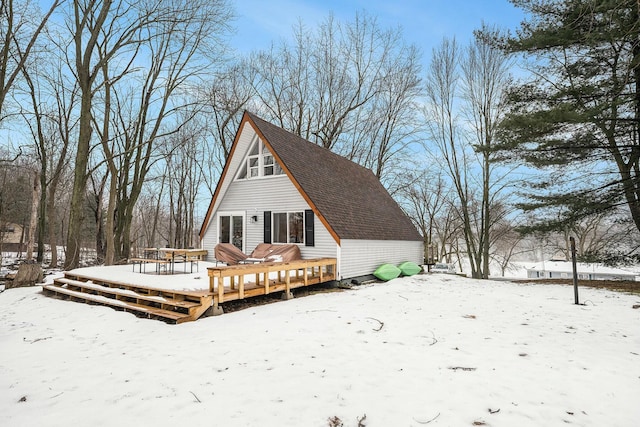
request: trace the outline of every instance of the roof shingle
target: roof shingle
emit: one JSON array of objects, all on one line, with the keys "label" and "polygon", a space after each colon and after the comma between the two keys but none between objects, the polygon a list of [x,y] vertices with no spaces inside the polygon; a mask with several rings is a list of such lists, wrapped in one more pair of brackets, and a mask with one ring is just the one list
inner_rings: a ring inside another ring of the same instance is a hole
[{"label": "roof shingle", "polygon": [[340,239],[391,240],[421,241],[422,238],[411,221],[385,189],[372,171],[326,149],[310,142],[264,120],[246,111],[248,117],[265,139],[267,144],[312,203]]}]

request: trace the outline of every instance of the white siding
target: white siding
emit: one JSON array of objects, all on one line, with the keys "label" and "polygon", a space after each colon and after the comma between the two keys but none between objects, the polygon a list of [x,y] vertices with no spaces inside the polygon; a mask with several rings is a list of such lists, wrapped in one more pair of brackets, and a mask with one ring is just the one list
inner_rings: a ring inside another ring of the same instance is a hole
[{"label": "white siding", "polygon": [[387,263],[398,265],[406,261],[411,261],[421,265],[423,264],[423,243],[419,241],[350,240],[342,240],[340,266],[340,274],[343,279],[372,274],[376,268],[383,264]]},{"label": "white siding", "polygon": [[[214,248],[217,243],[217,233],[215,225],[210,225],[205,232],[201,241],[201,248],[208,251],[207,260],[211,262],[214,258]],[[214,217],[212,224],[216,224],[217,219]]]},{"label": "white siding", "polygon": [[237,145],[230,160],[229,166],[223,182],[219,183],[220,189],[215,205],[213,207],[213,213],[209,219],[209,223],[206,226],[205,234],[203,235],[202,244],[203,249],[209,250],[212,257],[212,253],[211,249],[217,244],[217,234],[212,236],[212,233],[216,233],[217,215],[215,215],[221,202],[225,197],[230,185],[238,172],[239,167],[245,158],[252,140],[255,135],[255,132],[249,123],[245,122],[238,138]]},{"label": "white siding", "polygon": [[[250,253],[258,244],[263,242],[264,230],[264,211],[279,212],[303,211],[311,208],[285,174],[267,178],[233,181],[227,191],[223,200],[218,204],[217,209],[213,212],[212,219],[203,239],[203,248],[209,251],[212,259],[214,246],[219,242],[218,235],[218,212],[237,212],[241,211],[245,213],[245,252]],[[332,236],[316,216],[314,222],[315,246],[311,247],[302,245],[300,247],[302,258],[337,257],[337,246]],[[251,216],[257,216],[257,222],[252,221]]]}]

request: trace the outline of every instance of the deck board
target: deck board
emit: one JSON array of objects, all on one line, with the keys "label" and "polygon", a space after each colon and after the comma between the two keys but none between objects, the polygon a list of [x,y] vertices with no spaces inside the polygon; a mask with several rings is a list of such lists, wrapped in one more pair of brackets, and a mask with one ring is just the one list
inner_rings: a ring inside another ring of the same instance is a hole
[{"label": "deck board", "polygon": [[[212,307],[212,314],[222,314],[221,303],[255,297],[277,292],[284,292],[287,299],[292,297],[291,290],[298,288],[335,280],[336,258],[322,258],[281,263],[248,264],[236,266],[208,267],[208,273],[210,281],[209,290],[182,290],[135,284],[95,277],[74,272],[65,272],[64,277],[55,279],[53,285],[43,285],[43,292],[47,295],[59,296],[77,301],[99,304],[175,323],[179,323],[196,320]],[[225,287],[225,279],[229,283]]]},{"label": "deck board", "polygon": [[192,301],[162,297],[164,296],[147,295],[124,289],[104,286],[98,284],[65,278],[58,279],[58,282],[70,286],[89,290],[97,292],[98,294],[105,293],[115,295],[117,297],[140,299],[160,304],[165,304],[181,307],[187,309],[196,307],[200,304]]},{"label": "deck board", "polygon": [[53,293],[75,298],[81,300],[109,306],[116,307],[126,310],[130,310],[175,321],[180,324],[183,319],[188,318],[188,314],[180,313],[162,309],[155,308],[134,303],[130,303],[114,299],[99,295],[88,294],[84,292],[76,291],[56,286],[48,285],[44,285],[43,290]]}]

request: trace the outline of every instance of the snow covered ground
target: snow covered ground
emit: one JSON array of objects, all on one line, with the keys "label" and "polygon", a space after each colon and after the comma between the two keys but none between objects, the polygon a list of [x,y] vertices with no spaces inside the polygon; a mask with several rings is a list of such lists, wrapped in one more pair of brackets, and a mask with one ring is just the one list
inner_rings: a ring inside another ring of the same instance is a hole
[{"label": "snow covered ground", "polygon": [[170,325],[101,307],[43,297],[39,287],[6,290],[0,294],[0,426],[280,426],[392,426],[637,426],[640,419],[640,316],[640,297],[590,288],[580,288],[582,306],[573,305],[573,289],[567,286],[518,284],[501,281],[479,281],[448,275],[427,274],[362,286],[350,291],[319,294],[251,308],[180,325]]}]

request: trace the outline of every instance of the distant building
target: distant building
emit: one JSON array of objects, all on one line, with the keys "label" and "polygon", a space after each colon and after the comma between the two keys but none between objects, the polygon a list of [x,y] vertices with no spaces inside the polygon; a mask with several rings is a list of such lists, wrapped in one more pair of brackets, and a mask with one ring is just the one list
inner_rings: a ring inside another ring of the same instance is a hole
[{"label": "distant building", "polygon": [[[608,267],[601,264],[591,263],[577,263],[578,279],[585,280],[628,280],[635,281],[640,280],[640,272],[635,272],[617,268]],[[546,278],[569,279],[573,277],[573,271],[572,262],[568,261],[551,260],[549,261],[544,261],[529,265],[526,264],[527,278]]]},{"label": "distant building", "polygon": [[24,242],[23,228],[20,224],[5,222],[0,222],[0,249],[4,252],[20,252],[26,250],[26,245]]}]

